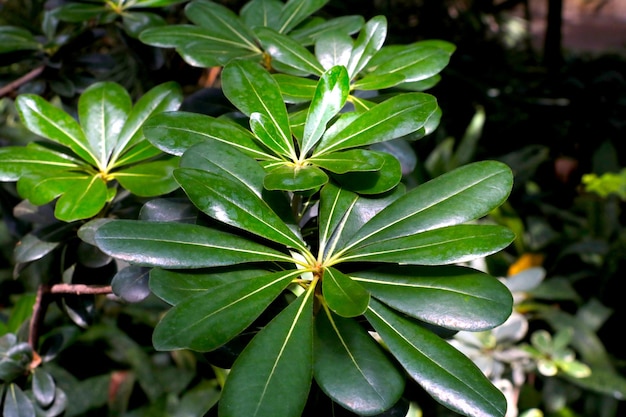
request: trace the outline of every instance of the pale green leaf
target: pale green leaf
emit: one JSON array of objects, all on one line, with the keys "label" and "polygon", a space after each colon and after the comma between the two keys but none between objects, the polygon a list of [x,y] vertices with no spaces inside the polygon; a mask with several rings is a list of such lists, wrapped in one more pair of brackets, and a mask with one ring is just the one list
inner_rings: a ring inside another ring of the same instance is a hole
[{"label": "pale green leaf", "polygon": [[337,30],[337,31],[325,33],[317,37],[315,44],[315,56],[323,68],[327,70],[335,66],[340,65],[347,68],[352,51],[354,41],[347,33]]},{"label": "pale green leaf", "polygon": [[352,50],[351,55],[347,67],[348,72],[350,79],[354,79],[357,74],[366,66],[369,61],[383,45],[387,35],[387,21],[384,15],[376,16],[369,20],[361,30]]}]

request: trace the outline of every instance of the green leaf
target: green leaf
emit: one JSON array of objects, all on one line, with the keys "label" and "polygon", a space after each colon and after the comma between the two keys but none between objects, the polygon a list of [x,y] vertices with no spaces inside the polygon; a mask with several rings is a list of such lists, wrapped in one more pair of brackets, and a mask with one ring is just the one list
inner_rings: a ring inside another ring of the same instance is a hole
[{"label": "green leaf", "polygon": [[257,144],[255,138],[250,132],[234,122],[227,119],[218,119],[205,115],[180,111],[157,114],[149,118],[143,126],[143,132],[148,140],[155,146],[164,152],[179,156],[192,146],[198,143],[215,140],[229,144],[246,154],[253,157],[263,159],[271,158],[263,148]]},{"label": "green leaf", "polygon": [[326,130],[327,124],[331,119],[335,117],[344,106],[350,90],[348,75],[344,66],[335,66],[326,71],[319,80],[308,111],[306,119],[301,147],[301,155],[307,155],[312,148],[317,144]]},{"label": "green leaf", "polygon": [[15,246],[13,255],[16,263],[24,263],[34,261],[42,258],[56,248],[74,232],[75,225],[67,223],[57,223],[59,222],[36,229],[32,232],[27,234],[21,239],[19,244]]},{"label": "green leaf", "polygon": [[13,383],[9,383],[4,398],[3,417],[35,417],[35,410],[33,404],[18,385]]},{"label": "green leaf", "polygon": [[367,75],[359,79],[352,84],[352,88],[356,90],[368,90],[368,91],[385,89],[393,87],[398,85],[404,82],[405,78],[402,74],[394,73],[383,73],[385,74],[373,75]]},{"label": "green leaf", "polygon": [[142,267],[131,265],[119,270],[113,277],[111,281],[112,292],[126,302],[131,303],[135,303],[145,300],[150,294],[150,289],[148,285],[149,268]]},{"label": "green leaf", "polygon": [[275,417],[300,416],[307,400],[312,377],[313,347],[313,294],[309,291],[300,297],[286,308],[256,335],[236,360],[226,380],[218,410],[220,417]]},{"label": "green leaf", "polygon": [[144,7],[149,8],[156,8],[165,7],[183,2],[187,0],[138,0],[132,5],[128,6],[128,8]]},{"label": "green leaf", "polygon": [[365,329],[354,320],[326,314],[318,314],[316,320],[314,371],[314,378],[323,391],[333,400],[354,413],[361,415],[372,415],[382,413],[393,406],[400,398],[404,392],[405,380],[403,376]]},{"label": "green leaf", "polygon": [[56,390],[56,385],[51,375],[41,368],[36,368],[33,372],[32,386],[33,394],[38,404],[44,408],[49,407],[54,401]]},{"label": "green leaf", "polygon": [[325,33],[317,37],[315,44],[315,56],[323,68],[327,70],[335,66],[339,66],[347,67],[352,51],[354,41],[347,33],[337,30],[337,31]]},{"label": "green leaf", "polygon": [[27,50],[37,50],[40,46],[39,44],[31,32],[23,28],[15,26],[7,26],[0,26],[0,54],[14,51]]},{"label": "green leaf", "polygon": [[142,162],[148,159],[152,159],[158,156],[162,156],[162,151],[154,146],[148,141],[142,141],[135,145],[132,146],[117,159],[114,163],[114,167],[121,167],[137,163],[138,162]]},{"label": "green leaf", "polygon": [[366,317],[391,351],[413,379],[418,383],[436,400],[453,411],[469,417],[504,416],[507,405],[504,395],[491,383],[477,366],[461,353],[429,331],[401,316],[372,299]]},{"label": "green leaf", "polygon": [[454,225],[440,228],[402,237],[392,238],[351,249],[341,256],[342,262],[388,262],[412,265],[443,265],[464,262],[493,254],[501,250],[510,244],[516,236],[510,230],[502,226],[490,225]]},{"label": "green leaf", "polygon": [[279,86],[269,73],[256,63],[238,60],[230,63],[224,67],[221,77],[224,94],[240,111],[249,116],[257,112],[267,116],[281,136],[274,141],[288,145],[293,149],[288,113],[282,98]]},{"label": "green leaf", "polygon": [[263,48],[271,57],[273,61],[277,61],[289,67],[300,71],[304,74],[313,74],[319,76],[323,74],[324,69],[311,52],[299,43],[273,29],[264,27],[254,29]]},{"label": "green leaf", "polygon": [[174,82],[166,82],[151,89],[142,96],[135,104],[127,118],[115,144],[111,159],[113,166],[117,166],[119,156],[126,152],[130,147],[135,145],[144,140],[144,135],[141,129],[143,124],[153,115],[163,112],[177,110],[182,102],[182,91],[179,85]]},{"label": "green leaf", "polygon": [[306,251],[306,245],[259,196],[250,189],[234,181],[209,172],[186,168],[182,168],[175,171],[175,177],[196,207],[208,215],[219,221],[282,244],[286,246]]},{"label": "green leaf", "polygon": [[32,132],[49,139],[55,142],[68,147],[84,160],[94,166],[98,166],[98,157],[94,155],[90,148],[86,137],[82,129],[76,120],[62,110],[54,106],[39,96],[32,94],[22,94],[16,99],[15,104],[24,125]]},{"label": "green leaf", "polygon": [[264,180],[264,187],[270,190],[279,190],[296,192],[300,192],[318,189],[328,182],[328,176],[320,169],[314,166],[305,166],[297,169],[290,165],[282,165],[270,171],[266,176]]},{"label": "green leaf", "polygon": [[212,268],[209,270],[169,270],[153,268],[150,273],[150,278],[149,282],[150,288],[155,295],[171,305],[175,305],[186,299],[207,291],[218,286],[269,274],[269,271],[250,267],[246,265],[241,266],[231,266],[223,268]]},{"label": "green leaf", "polygon": [[132,108],[132,102],[128,93],[121,85],[111,82],[98,82],[87,88],[80,96],[78,103],[78,113],[80,122],[88,141],[92,153],[98,161],[98,168],[103,169],[108,165],[109,159],[116,145],[121,132]]},{"label": "green leaf", "polygon": [[317,157],[311,158],[308,161],[314,164],[333,173],[342,174],[349,172],[355,172],[378,171],[384,166],[387,158],[379,152],[362,149],[351,149],[351,150],[336,152]]},{"label": "green leaf", "polygon": [[247,328],[287,286],[300,272],[296,270],[279,272],[223,284],[183,300],[170,309],[157,325],[153,334],[153,346],[158,350],[190,349],[203,352],[214,350],[227,342]]},{"label": "green leaf", "polygon": [[480,218],[503,203],[509,195],[513,182],[513,177],[510,168],[502,163],[494,161],[482,161],[463,166],[419,186],[397,200],[371,220],[354,236],[349,247],[366,245],[397,237],[406,236],[441,227],[455,225]]},{"label": "green leaf", "polygon": [[287,159],[295,159],[296,156],[292,141],[284,136],[278,129],[279,129],[267,115],[256,112],[250,115],[249,123],[252,131],[263,145],[277,155]]},{"label": "green leaf", "polygon": [[341,16],[326,20],[319,18],[314,18],[310,19],[304,24],[295,29],[289,33],[289,37],[305,46],[314,44],[316,39],[329,33],[338,31],[347,34],[352,34],[358,32],[362,27],[364,23],[364,18],[359,15],[350,15],[346,16]]},{"label": "green leaf", "polygon": [[[362,171],[354,171],[341,174],[333,174],[333,179],[342,186],[349,190],[362,194],[375,195],[385,193],[390,191],[399,185],[402,178],[402,168],[400,162],[391,154],[384,152],[377,152],[376,157],[385,161],[380,169],[373,171],[369,169]],[[325,158],[329,155],[325,155],[321,158]],[[314,161],[318,158],[312,158]],[[375,161],[371,160],[372,164]],[[375,151],[368,151],[373,153]],[[369,166],[364,167],[369,168]]]},{"label": "green leaf", "polygon": [[314,155],[316,156],[343,149],[365,146],[401,137],[417,131],[427,125],[430,119],[438,116],[439,107],[436,100],[433,96],[423,93],[403,93],[390,98],[361,114],[347,126],[334,134],[324,135]]},{"label": "green leaf", "polygon": [[253,28],[261,26],[272,27],[279,27],[280,21],[280,14],[284,5],[284,3],[278,0],[250,0],[241,9],[240,16],[246,26]]},{"label": "green leaf", "polygon": [[247,49],[233,47],[228,44],[221,42],[202,40],[194,40],[177,47],[177,51],[186,62],[192,66],[203,68],[208,68],[218,66],[223,66],[233,60],[239,59],[243,59],[258,63],[262,61],[264,55],[259,51],[251,51]]},{"label": "green leaf", "polygon": [[146,221],[116,220],[103,225],[97,230],[95,238],[99,248],[104,252],[117,258],[137,265],[168,268],[197,268],[232,265],[243,263],[265,261],[292,262],[291,257],[275,250],[236,235],[217,230],[190,224],[165,223]]},{"label": "green leaf", "polygon": [[155,13],[145,12],[134,12],[130,13],[124,13],[122,16],[122,24],[125,32],[130,36],[137,39],[142,31],[151,27],[161,27],[165,26],[166,22],[161,16]]},{"label": "green leaf", "polygon": [[277,73],[272,75],[278,84],[283,96],[283,100],[287,103],[297,103],[306,102],[311,100],[315,92],[317,84],[315,80],[286,74]]},{"label": "green leaf", "polygon": [[287,33],[307,18],[327,4],[329,0],[289,0],[283,7],[279,17],[279,24],[277,27],[278,32],[283,33]]},{"label": "green leaf", "polygon": [[174,169],[178,167],[179,157],[169,157],[164,159],[153,161],[132,166],[115,172],[112,176],[121,184],[123,188],[138,196],[145,197],[157,196],[170,193],[179,187],[173,176]]},{"label": "green leaf", "polygon": [[347,70],[351,80],[367,65],[369,61],[380,49],[384,43],[387,35],[387,21],[385,16],[376,16],[369,20],[361,30],[357,39],[354,44],[348,64]]},{"label": "green leaf", "polygon": [[50,176],[54,172],[60,172],[68,170],[80,169],[80,161],[62,153],[47,148],[33,142],[24,146],[12,146],[0,147],[0,181],[13,182],[17,181],[20,177],[27,174],[46,173]]},{"label": "green leaf", "polygon": [[104,4],[93,4],[69,3],[55,9],[55,16],[62,21],[78,23],[88,21],[110,11]]},{"label": "green leaf", "polygon": [[410,316],[435,325],[456,330],[481,331],[493,328],[503,323],[512,312],[512,296],[506,287],[498,280],[477,270],[459,266],[427,267],[399,266],[379,268],[350,274],[351,278],[362,285],[376,298],[389,306]]},{"label": "green leaf", "polygon": [[334,268],[330,267],[324,270],[324,275],[322,283],[322,291],[329,308],[341,317],[355,317],[363,314],[367,309],[370,298],[370,294],[362,286],[340,271]]}]

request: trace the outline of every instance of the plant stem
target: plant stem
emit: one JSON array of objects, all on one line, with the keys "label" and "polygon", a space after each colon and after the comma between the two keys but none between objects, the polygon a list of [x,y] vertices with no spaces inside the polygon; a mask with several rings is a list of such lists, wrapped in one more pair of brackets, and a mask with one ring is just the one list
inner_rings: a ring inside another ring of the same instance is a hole
[{"label": "plant stem", "polygon": [[37,77],[37,76],[41,74],[46,67],[42,65],[32,70],[26,74],[19,78],[11,82],[0,88],[0,98],[1,98],[18,88],[22,85]]}]

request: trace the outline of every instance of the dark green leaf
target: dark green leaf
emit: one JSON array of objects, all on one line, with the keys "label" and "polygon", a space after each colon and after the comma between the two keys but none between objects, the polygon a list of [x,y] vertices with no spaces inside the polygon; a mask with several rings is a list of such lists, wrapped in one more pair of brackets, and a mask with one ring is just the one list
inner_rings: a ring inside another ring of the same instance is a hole
[{"label": "dark green leaf", "polygon": [[366,330],[354,320],[331,315],[329,320],[328,314],[319,314],[316,318],[316,327],[314,369],[315,380],[325,393],[336,402],[351,411],[360,415],[372,415],[381,413],[393,406],[403,394],[405,383],[404,377]]},{"label": "dark green leaf", "polygon": [[116,273],[111,282],[112,292],[127,302],[134,303],[141,301],[150,295],[150,289],[148,284],[149,278],[149,269],[147,268],[132,265],[122,269]]},{"label": "dark green leaf", "polygon": [[0,26],[0,54],[3,53],[22,50],[34,50],[39,49],[40,45],[32,34],[27,30],[23,28],[15,26]]},{"label": "dark green leaf", "polygon": [[493,254],[507,247],[513,240],[515,236],[510,230],[502,226],[490,225],[454,225],[440,228],[402,237],[387,239],[349,250],[340,258],[344,261],[357,262],[388,262],[413,265],[443,265],[464,262]]},{"label": "dark green leaf", "polygon": [[326,130],[327,123],[338,114],[345,104],[350,89],[348,75],[344,66],[335,66],[326,71],[319,80],[308,111],[302,139],[300,154],[306,156],[321,138]]},{"label": "dark green leaf", "polygon": [[208,68],[218,66],[223,66],[232,60],[239,59],[245,59],[257,63],[261,62],[263,56],[260,51],[251,51],[248,49],[233,47],[227,43],[208,40],[193,40],[181,46],[177,47],[177,51],[186,62],[192,66],[203,68]]},{"label": "dark green leaf", "polygon": [[333,174],[333,179],[347,189],[362,194],[375,195],[388,192],[398,186],[402,178],[402,168],[399,161],[393,155],[383,152],[377,152],[377,158],[383,159],[384,163],[380,169],[375,171],[370,170],[364,171],[354,171],[343,174]]},{"label": "dark green leaf", "polygon": [[382,46],[387,36],[387,21],[384,15],[376,16],[369,20],[361,30],[352,50],[347,69],[351,80],[366,66],[369,61],[379,50]]},{"label": "dark green leaf", "polygon": [[227,119],[218,119],[204,115],[179,111],[163,113],[153,116],[144,124],[143,131],[149,141],[164,152],[180,156],[190,147],[194,144],[210,140],[215,140],[230,144],[242,152],[253,157],[263,159],[272,159],[265,150],[257,144],[253,135],[247,130]]},{"label": "dark green leaf", "polygon": [[142,220],[168,222],[195,223],[198,215],[198,211],[188,199],[182,198],[159,198],[149,201],[143,205],[139,213],[139,219]]},{"label": "dark green leaf", "polygon": [[433,96],[423,93],[403,93],[386,100],[360,115],[347,126],[333,135],[325,135],[317,148],[314,156],[316,156],[338,150],[369,145],[376,143],[398,138],[415,132],[427,125],[433,117],[437,118],[439,108],[436,100]]},{"label": "dark green leaf", "polygon": [[79,23],[93,19],[109,11],[105,4],[93,4],[69,3],[71,4],[66,4],[60,7],[55,10],[55,16],[62,21]]},{"label": "dark green leaf", "polygon": [[235,362],[228,376],[219,405],[219,415],[223,417],[278,417],[297,416],[301,414],[307,400],[312,377],[313,347],[313,296],[310,291],[301,296],[284,310],[255,336]]},{"label": "dark green leaf", "polygon": [[165,25],[166,23],[164,19],[156,13],[144,12],[135,12],[131,13],[124,13],[122,16],[122,22],[125,32],[130,36],[137,39],[142,31],[151,27],[160,27]]},{"label": "dark green leaf", "polygon": [[336,152],[317,157],[311,158],[308,160],[314,164],[333,173],[342,174],[349,172],[357,172],[376,171],[381,170],[387,159],[384,155],[378,152],[361,149],[351,149],[351,150]]},{"label": "dark green leaf", "polygon": [[169,268],[198,268],[231,265],[250,262],[267,261],[283,261],[292,262],[291,257],[275,250],[233,234],[196,225],[124,220],[116,220],[102,225],[96,233],[96,241],[100,249],[112,256],[136,265]]},{"label": "dark green leaf", "polygon": [[166,82],[151,89],[142,96],[135,104],[127,118],[117,140],[111,159],[113,166],[117,166],[119,156],[123,154],[126,161],[130,158],[125,153],[131,147],[141,142],[144,138],[141,128],[144,123],[151,116],[161,112],[177,110],[182,102],[182,91],[179,85],[174,82]]},{"label": "dark green leaf", "polygon": [[372,299],[366,317],[391,351],[413,379],[421,385],[433,398],[453,411],[469,417],[489,417],[504,416],[507,406],[505,396],[491,383],[477,366],[461,353],[429,331],[401,316]]},{"label": "dark green leaf", "polygon": [[185,15],[194,23],[202,27],[210,30],[215,39],[229,45],[231,47],[241,48],[259,52],[254,36],[234,12],[225,6],[211,1],[191,1],[185,8]]},{"label": "dark green leaf", "polygon": [[321,187],[328,182],[328,176],[320,169],[314,166],[306,166],[296,169],[292,166],[288,165],[281,165],[268,173],[264,180],[264,187],[270,190],[280,190],[297,192],[313,190]]},{"label": "dark green leaf", "polygon": [[115,172],[112,177],[119,181],[123,188],[138,196],[145,197],[157,196],[170,193],[179,187],[173,176],[173,170],[179,166],[179,157],[169,157],[164,159],[136,165]]},{"label": "dark green leaf", "polygon": [[249,188],[241,186],[241,182],[237,182],[213,173],[187,168],[182,168],[175,171],[175,177],[196,207],[215,219],[219,221],[282,244],[288,247],[296,248],[302,251],[306,251],[306,245],[302,241],[262,199]]},{"label": "dark green leaf", "polygon": [[137,0],[135,4],[129,6],[129,8],[139,7],[156,8],[165,7],[176,4],[181,3],[188,0]]},{"label": "dark green leaf", "polygon": [[76,120],[62,110],[54,106],[39,96],[30,94],[24,94],[17,97],[15,104],[23,123],[28,129],[37,134],[58,143],[68,147],[83,159],[94,166],[98,166],[98,158],[91,150],[88,142],[82,129]]},{"label": "dark green leaf", "polygon": [[190,349],[204,352],[214,350],[230,340],[248,327],[288,285],[300,272],[296,270],[279,272],[228,283],[213,288],[181,301],[168,311],[155,328],[153,335],[153,346],[158,350]]},{"label": "dark green leaf", "polygon": [[252,268],[246,265],[241,267],[213,268],[209,271],[203,270],[191,270],[177,271],[155,268],[151,270],[149,284],[153,293],[171,305],[177,304],[185,299],[192,297],[198,294],[207,292],[208,290],[221,285],[266,275],[270,272],[260,269]]},{"label": "dark green leaf", "polygon": [[340,271],[334,268],[330,267],[324,270],[324,275],[322,283],[322,291],[324,298],[330,309],[340,316],[345,317],[355,317],[363,314],[366,310],[370,299],[370,295],[362,286]]},{"label": "dark green leaf", "polygon": [[304,74],[312,74],[320,76],[324,73],[324,69],[311,52],[299,43],[271,28],[262,27],[255,30],[260,42],[264,49],[271,57],[273,61],[277,61]]},{"label": "dark green leaf", "polygon": [[273,74],[274,79],[277,81],[285,102],[290,103],[297,103],[306,102],[311,100],[315,91],[317,84],[315,80],[284,74],[276,73],[278,74]]},{"label": "dark green leaf", "polygon": [[262,113],[255,112],[250,115],[249,126],[261,143],[276,155],[291,160],[296,159],[297,157],[291,138],[286,138],[278,129],[278,128],[270,118],[270,117]]},{"label": "dark green leaf", "polygon": [[283,33],[288,33],[288,32],[314,13],[323,7],[330,0],[288,0],[284,6],[279,17],[279,26],[277,26],[278,32]]},{"label": "dark green leaf", "polygon": [[247,26],[251,28],[262,26],[271,27],[279,27],[280,16],[284,3],[278,0],[250,0],[242,8],[240,12],[240,17]]},{"label": "dark green leaf", "polygon": [[99,168],[103,169],[108,165],[109,159],[116,145],[121,132],[132,108],[132,102],[129,94],[121,85],[111,82],[98,82],[87,88],[81,95],[78,102],[78,113],[80,122],[88,141],[91,153],[97,158]]},{"label": "dark green leaf", "polygon": [[503,323],[511,315],[512,305],[512,297],[508,289],[498,280],[486,274],[476,270],[459,266],[425,267],[400,266],[398,267],[387,267],[350,274],[351,278],[363,285],[373,296],[393,308],[420,320],[443,327],[456,330],[481,331],[493,328]]},{"label": "dark green leaf", "polygon": [[30,262],[41,258],[49,253],[61,244],[71,233],[76,225],[61,223],[56,223],[51,225],[37,229],[30,233],[25,235],[15,247],[14,252],[14,256],[15,262],[20,263]]},{"label": "dark green leaf", "polygon": [[440,227],[454,225],[477,219],[487,214],[506,200],[512,187],[513,179],[511,171],[505,164],[493,161],[482,161],[467,165],[445,174],[419,186],[403,196],[366,224],[351,241],[351,246],[379,242],[391,238],[405,236]]},{"label": "dark green leaf", "polygon": [[3,417],[35,417],[35,410],[30,400],[18,385],[12,383],[8,385],[4,398]]},{"label": "dark green leaf", "polygon": [[341,16],[326,20],[319,18],[314,18],[310,19],[304,24],[295,29],[289,33],[289,37],[305,46],[312,45],[318,37],[323,36],[328,33],[339,31],[343,33],[350,34],[358,32],[364,24],[364,18],[359,15],[350,15],[346,16]]},{"label": "dark green leaf", "polygon": [[404,75],[396,73],[383,73],[385,74],[371,75],[367,75],[359,79],[352,84],[352,88],[356,90],[377,90],[390,88],[398,85],[399,84],[403,83],[405,79]]},{"label": "dark green leaf", "polygon": [[33,371],[32,378],[32,388],[34,397],[39,405],[44,408],[48,407],[54,402],[56,391],[56,385],[51,375],[41,368],[37,368]]},{"label": "dark green leaf", "polygon": [[162,151],[151,144],[147,141],[140,141],[137,145],[133,146],[125,152],[115,161],[114,166],[116,167],[120,167],[133,164],[147,160],[162,155]]},{"label": "dark green leaf", "polygon": [[80,161],[62,153],[51,150],[35,143],[30,143],[26,146],[12,146],[0,147],[0,181],[15,182],[22,176],[26,174],[30,174],[39,173],[51,175],[56,171],[74,170],[80,167]]}]

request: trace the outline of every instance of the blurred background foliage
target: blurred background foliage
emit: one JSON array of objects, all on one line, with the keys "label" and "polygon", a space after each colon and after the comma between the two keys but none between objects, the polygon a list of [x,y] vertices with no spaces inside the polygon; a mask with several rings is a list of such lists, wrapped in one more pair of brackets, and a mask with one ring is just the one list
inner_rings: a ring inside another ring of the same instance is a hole
[{"label": "blurred background foliage", "polygon": [[[626,271],[625,161],[626,157],[626,37],[620,50],[577,51],[562,47],[562,1],[486,0],[330,1],[322,11],[329,16],[360,14],[367,19],[383,13],[389,21],[388,43],[409,43],[425,39],[444,39],[458,47],[440,82],[432,90],[444,113],[436,133],[414,144],[409,163],[416,168],[405,180],[413,186],[473,160],[496,159],[509,163],[516,176],[515,188],[507,204],[494,213],[492,219],[513,229],[519,236],[509,249],[478,266],[506,280],[526,271],[540,271],[537,287],[523,288],[516,312],[526,317],[528,329],[512,333],[515,348],[527,343],[533,355],[555,348],[541,330],[573,347],[581,363],[611,370],[609,382],[577,383],[564,371],[555,379],[537,369],[524,371],[522,390],[517,392],[520,411],[542,409],[545,415],[614,417],[626,414],[624,381],[626,358],[622,335],[626,312],[622,287]],[[0,45],[0,146],[28,143],[33,137],[19,123],[12,100],[20,93],[36,93],[68,109],[74,109],[78,95],[90,84],[105,79],[123,84],[135,99],[157,84],[174,79],[182,86],[186,97],[181,109],[219,116],[230,109],[220,92],[217,70],[190,67],[175,52],[144,45],[137,38],[137,25],[149,11],[153,24],[184,23],[183,2],[158,8],[127,10],[125,16],[108,13],[79,17],[58,11],[74,2],[61,0],[0,0],[0,30],[8,26],[20,28],[18,49]],[[139,304],[122,303],[112,298],[94,296],[89,308],[99,314],[75,313],[68,298],[52,305],[46,317],[44,343],[50,345],[47,369],[72,398],[64,415],[113,416],[194,415],[213,406],[221,373],[208,365],[202,356],[187,352],[155,353],[151,348],[151,331],[164,307],[151,297]],[[14,246],[24,235],[45,223],[49,215],[23,205],[11,184],[1,184],[0,195],[0,335],[12,333],[23,336],[39,281],[38,274],[51,267],[52,260],[20,268],[20,278],[15,280]],[[533,5],[540,4],[549,15],[539,41],[532,29]],[[425,416],[447,415],[426,396],[415,395]],[[579,0],[588,12],[612,1]],[[497,334],[477,350],[496,353]],[[244,1],[219,1],[237,12]],[[584,326],[589,332],[567,335],[572,326]],[[63,312],[74,311],[72,321]],[[588,346],[599,346],[599,353]]]}]

